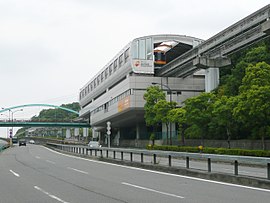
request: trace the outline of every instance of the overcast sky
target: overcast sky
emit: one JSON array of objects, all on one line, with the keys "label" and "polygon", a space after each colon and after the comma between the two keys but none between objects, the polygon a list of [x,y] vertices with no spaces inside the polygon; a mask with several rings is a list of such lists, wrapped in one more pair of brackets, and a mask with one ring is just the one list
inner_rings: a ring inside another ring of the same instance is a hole
[{"label": "overcast sky", "polygon": [[[224,1],[208,0],[138,0],[134,1],[118,0],[0,0],[0,107],[8,107],[32,103],[45,103],[58,105],[78,101],[79,90],[86,83],[115,55],[128,43],[134,38],[154,34],[177,34],[186,35],[203,39],[207,39],[234,23],[268,4],[270,0],[228,0]],[[16,112],[17,117],[26,117],[33,114],[33,110],[27,108],[22,112]],[[1,114],[0,119],[6,117]],[[4,130],[0,129],[0,135]]]}]

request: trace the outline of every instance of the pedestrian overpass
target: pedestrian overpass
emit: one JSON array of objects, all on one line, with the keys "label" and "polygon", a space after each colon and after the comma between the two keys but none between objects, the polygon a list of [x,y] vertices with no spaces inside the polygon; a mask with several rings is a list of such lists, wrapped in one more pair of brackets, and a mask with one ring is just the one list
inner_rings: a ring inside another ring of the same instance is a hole
[{"label": "pedestrian overpass", "polygon": [[[53,121],[49,121],[43,120],[33,121],[29,119],[27,120],[14,120],[13,117],[14,109],[19,109],[29,107],[38,107],[36,106],[43,107],[51,107],[64,110],[65,111],[75,114],[79,117],[79,112],[60,106],[53,105],[49,104],[25,104],[27,105],[22,105],[10,107],[8,108],[4,108],[0,110],[0,114],[4,113],[5,112],[9,112],[9,118],[7,119],[1,119],[0,122],[0,127],[59,127],[80,128],[88,128],[91,126],[88,122],[80,120],[60,121],[59,120]],[[10,117],[10,112],[12,115],[11,119]]]}]

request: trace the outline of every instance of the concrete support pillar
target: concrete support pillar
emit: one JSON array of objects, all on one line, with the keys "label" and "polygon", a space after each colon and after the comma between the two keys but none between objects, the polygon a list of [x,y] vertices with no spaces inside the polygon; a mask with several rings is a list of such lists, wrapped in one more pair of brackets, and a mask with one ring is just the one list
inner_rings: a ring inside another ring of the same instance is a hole
[{"label": "concrete support pillar", "polygon": [[198,56],[193,61],[193,65],[201,69],[205,69],[205,91],[208,92],[209,92],[216,88],[219,84],[219,68],[225,67],[230,65],[231,64],[231,60],[228,58],[224,57],[220,57],[213,59],[209,58],[205,56],[202,57]]},{"label": "concrete support pillar", "polygon": [[83,137],[88,137],[89,133],[89,129],[87,128],[83,128]]},{"label": "concrete support pillar", "polygon": [[140,138],[140,127],[138,123],[136,125],[136,139],[139,140]]},{"label": "concrete support pillar", "polygon": [[217,68],[211,68],[213,67],[206,69],[205,74],[205,92],[209,92],[218,87],[219,83],[219,69]]},{"label": "concrete support pillar", "polygon": [[69,128],[67,128],[66,131],[66,137],[68,140],[71,136],[71,133]]}]

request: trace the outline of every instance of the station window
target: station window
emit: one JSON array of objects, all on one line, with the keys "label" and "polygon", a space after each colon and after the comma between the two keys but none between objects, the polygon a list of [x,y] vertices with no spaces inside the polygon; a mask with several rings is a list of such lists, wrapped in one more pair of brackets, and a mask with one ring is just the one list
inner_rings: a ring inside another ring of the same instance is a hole
[{"label": "station window", "polygon": [[119,58],[119,66],[120,68],[123,64],[124,58],[123,60],[124,57],[122,53]]},{"label": "station window", "polygon": [[104,76],[104,70],[101,74],[101,84],[103,82]]},{"label": "station window", "polygon": [[139,51],[139,41],[135,41],[132,49],[132,57],[136,59],[138,58],[139,54],[138,55]]},{"label": "station window", "polygon": [[146,59],[146,46],[144,38],[143,40],[142,38],[139,42],[139,59]]},{"label": "station window", "polygon": [[117,58],[114,62],[114,73],[117,69],[117,65],[118,61]]},{"label": "station window", "polygon": [[90,86],[91,92],[93,89],[93,82],[91,82]]},{"label": "station window", "polygon": [[[132,57],[138,59],[143,59],[152,60],[153,56],[153,50],[152,39],[150,38],[146,38],[148,39],[141,39],[133,43],[132,52]],[[127,52],[128,54],[128,49]]]},{"label": "station window", "polygon": [[129,57],[129,47],[124,53],[125,60],[127,60]]},{"label": "station window", "polygon": [[106,68],[105,73],[105,79],[107,79],[108,73],[108,68]]},{"label": "station window", "polygon": [[153,52],[152,49],[153,51],[152,42],[151,38],[147,38],[146,41],[146,56],[147,60],[152,60],[153,56]]},{"label": "station window", "polygon": [[100,74],[97,78],[97,87],[99,85],[100,81]]},{"label": "station window", "polygon": [[80,92],[80,100],[81,100],[83,96],[82,97],[82,92]]},{"label": "station window", "polygon": [[94,88],[96,88],[96,77],[94,80]]},{"label": "station window", "polygon": [[109,67],[109,77],[112,73],[112,71],[113,65],[112,63]]}]

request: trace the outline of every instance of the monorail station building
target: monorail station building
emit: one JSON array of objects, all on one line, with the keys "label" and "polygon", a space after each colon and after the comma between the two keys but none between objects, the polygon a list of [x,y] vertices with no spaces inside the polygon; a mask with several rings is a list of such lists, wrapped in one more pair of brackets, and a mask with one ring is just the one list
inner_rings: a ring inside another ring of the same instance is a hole
[{"label": "monorail station building", "polygon": [[[171,100],[177,102],[180,107],[187,98],[197,95],[205,90],[205,85],[203,73],[194,73],[184,78],[174,77],[164,77],[156,75],[158,70],[171,63],[175,59],[202,42],[202,40],[192,37],[177,35],[155,35],[151,36],[147,36],[135,39],[128,44],[110,61],[95,76],[80,89],[79,100],[81,108],[80,117],[89,120],[93,130],[93,137],[99,137],[101,143],[106,146],[107,142],[107,122],[111,123],[111,129],[110,142],[112,146],[135,146],[144,140],[149,140],[149,133],[144,118],[144,109],[145,101],[143,97],[148,87],[154,85],[158,85],[163,89],[167,96],[169,102],[171,92]],[[175,125],[172,125],[172,131],[175,131]],[[160,131],[166,131],[164,126]]]}]

